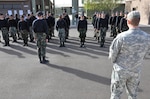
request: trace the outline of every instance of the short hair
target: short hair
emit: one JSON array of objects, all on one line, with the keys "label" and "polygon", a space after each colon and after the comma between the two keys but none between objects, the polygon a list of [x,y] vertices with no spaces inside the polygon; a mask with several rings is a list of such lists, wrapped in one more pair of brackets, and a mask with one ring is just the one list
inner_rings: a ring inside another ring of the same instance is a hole
[{"label": "short hair", "polygon": [[37,11],[37,15],[38,17],[43,16],[43,14],[40,10],[38,13]]},{"label": "short hair", "polygon": [[140,19],[140,13],[137,11],[131,11],[129,14],[128,12],[127,19],[128,20],[130,21],[132,25],[137,26],[139,25]]},{"label": "short hair", "polygon": [[4,13],[0,13],[0,16],[4,15],[2,14]]},{"label": "short hair", "polygon": [[24,15],[22,15],[21,18],[24,18]]}]

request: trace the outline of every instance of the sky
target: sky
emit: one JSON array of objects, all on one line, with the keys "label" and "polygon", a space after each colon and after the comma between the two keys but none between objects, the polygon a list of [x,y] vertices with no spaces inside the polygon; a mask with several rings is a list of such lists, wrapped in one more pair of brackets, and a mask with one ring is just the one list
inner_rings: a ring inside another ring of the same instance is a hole
[{"label": "sky", "polygon": [[[69,7],[67,6],[72,6],[72,0],[55,0],[55,6],[58,7],[67,7],[65,6]],[[79,0],[79,6],[83,5],[82,4],[82,0]],[[54,0],[50,0],[52,1]]]}]

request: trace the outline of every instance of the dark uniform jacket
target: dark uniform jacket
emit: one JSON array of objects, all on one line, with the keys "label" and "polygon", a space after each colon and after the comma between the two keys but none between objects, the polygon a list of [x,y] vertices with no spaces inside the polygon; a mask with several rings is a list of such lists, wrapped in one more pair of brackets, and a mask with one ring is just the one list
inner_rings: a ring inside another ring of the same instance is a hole
[{"label": "dark uniform jacket", "polygon": [[28,21],[29,22],[29,26],[32,26],[33,21],[37,19],[36,18],[35,16],[31,16]]},{"label": "dark uniform jacket", "polygon": [[54,27],[55,23],[55,18],[53,16],[49,16],[47,20],[47,21],[49,28],[50,28]]},{"label": "dark uniform jacket", "polygon": [[33,26],[32,27],[35,33],[46,33],[47,35],[48,31],[48,27],[47,23],[45,19],[37,19],[33,22]]},{"label": "dark uniform jacket", "polygon": [[122,32],[128,30],[129,28],[127,24],[127,19],[126,18],[122,18],[120,22],[120,29]]},{"label": "dark uniform jacket", "polygon": [[87,30],[87,21],[85,20],[79,20],[77,29],[79,32],[79,29],[83,29]]},{"label": "dark uniform jacket", "polygon": [[29,26],[27,22],[28,21],[20,21],[19,20],[18,25],[19,30],[25,30],[29,31]]},{"label": "dark uniform jacket", "polygon": [[0,29],[4,27],[8,28],[8,22],[5,18],[4,20],[0,20]]},{"label": "dark uniform jacket", "polygon": [[17,23],[16,20],[12,19],[13,20],[8,20],[8,23],[9,27],[17,27]]},{"label": "dark uniform jacket", "polygon": [[66,31],[67,25],[67,24],[65,20],[63,19],[59,19],[57,22],[56,26],[56,30],[64,28]]},{"label": "dark uniform jacket", "polygon": [[105,27],[108,29],[108,19],[106,18],[101,18],[101,22],[100,25],[102,28]]}]

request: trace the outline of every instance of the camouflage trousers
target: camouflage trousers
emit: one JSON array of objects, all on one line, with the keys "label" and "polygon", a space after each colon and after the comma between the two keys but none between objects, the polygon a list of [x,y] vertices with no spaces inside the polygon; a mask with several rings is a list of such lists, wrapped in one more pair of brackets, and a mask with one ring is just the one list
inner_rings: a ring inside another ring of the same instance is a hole
[{"label": "camouflage trousers", "polygon": [[65,42],[65,37],[66,37],[65,33],[65,29],[63,27],[62,29],[58,29],[59,33],[58,35],[60,40],[60,43]]},{"label": "camouflage trousers", "polygon": [[46,53],[46,33],[35,33],[35,37],[37,41],[36,41],[38,49],[38,56],[41,57],[45,57]]},{"label": "camouflage trousers", "polygon": [[2,29],[1,27],[2,35],[6,45],[9,44],[9,36],[7,27],[3,27]]},{"label": "camouflage trousers", "polygon": [[54,36],[54,27],[52,27],[48,30],[50,30],[50,35],[53,36]]},{"label": "camouflage trousers", "polygon": [[34,39],[32,27],[31,25],[29,28],[29,33],[30,41],[33,41]]},{"label": "camouflage trousers", "polygon": [[99,36],[100,41],[100,45],[104,45],[105,41],[105,40],[107,29],[106,27],[102,27],[100,30],[100,38]]},{"label": "camouflage trousers", "polygon": [[137,99],[137,91],[139,83],[139,73],[135,73],[127,71],[119,70],[121,71],[114,71],[113,69],[111,79],[111,98],[109,99],[121,99],[120,96],[123,92],[123,89],[126,88],[127,96],[128,94],[128,99]]},{"label": "camouflage trousers", "polygon": [[96,29],[94,31],[94,36],[96,39],[96,41],[97,39],[99,43],[99,35],[100,37],[99,31],[100,30]]},{"label": "camouflage trousers", "polygon": [[52,38],[50,37],[54,37],[54,27],[53,27],[49,28],[49,30],[47,36],[48,41]]},{"label": "camouflage trousers", "polygon": [[79,29],[79,30],[80,35],[79,33],[80,40],[81,42],[85,42],[86,33],[86,29]]},{"label": "camouflage trousers", "polygon": [[111,31],[114,38],[118,35],[117,34],[116,26],[112,25],[112,27]]},{"label": "camouflage trousers", "polygon": [[64,38],[68,39],[69,35],[69,28],[70,27],[66,28],[65,35],[66,37]]},{"label": "camouflage trousers", "polygon": [[114,36],[113,35],[113,25],[111,25],[110,28],[110,37]]},{"label": "camouflage trousers", "polygon": [[14,41],[18,40],[17,39],[16,33],[17,33],[16,27],[9,27],[9,32],[11,36],[12,36]]},{"label": "camouflage trousers", "polygon": [[20,32],[23,40],[25,45],[26,44],[28,43],[28,31],[26,30],[21,30]]}]

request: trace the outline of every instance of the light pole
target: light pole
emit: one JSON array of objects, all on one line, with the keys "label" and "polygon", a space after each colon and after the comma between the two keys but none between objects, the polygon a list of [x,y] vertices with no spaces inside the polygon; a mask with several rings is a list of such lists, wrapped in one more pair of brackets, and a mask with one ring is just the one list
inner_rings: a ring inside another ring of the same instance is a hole
[{"label": "light pole", "polygon": [[45,13],[45,2],[46,1],[42,0],[42,8],[44,15]]},{"label": "light pole", "polygon": [[53,0],[53,13],[55,16],[55,0]]},{"label": "light pole", "polygon": [[75,25],[75,14],[78,13],[78,9],[79,5],[78,4],[78,0],[72,0],[72,25]]},{"label": "light pole", "polygon": [[36,0],[31,0],[32,2],[32,11],[35,16],[36,13]]}]

